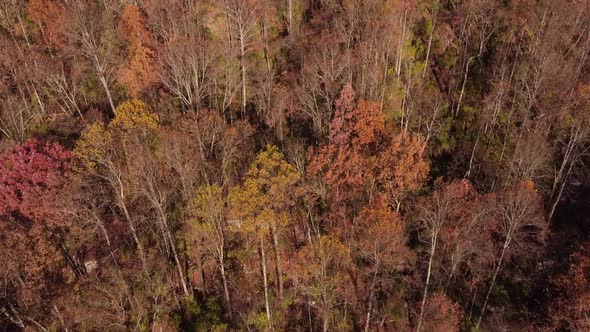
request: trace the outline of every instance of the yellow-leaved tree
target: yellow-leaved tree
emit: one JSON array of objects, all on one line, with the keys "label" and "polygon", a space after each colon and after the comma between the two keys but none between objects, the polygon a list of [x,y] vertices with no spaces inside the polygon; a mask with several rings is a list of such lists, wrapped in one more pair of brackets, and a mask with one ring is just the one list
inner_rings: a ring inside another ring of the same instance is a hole
[{"label": "yellow-leaved tree", "polygon": [[268,275],[265,240],[270,236],[275,257],[275,267],[277,290],[280,300],[283,294],[281,259],[281,235],[290,219],[290,210],[294,205],[298,195],[300,175],[294,166],[288,163],[276,146],[267,145],[265,149],[258,154],[249,169],[242,185],[231,189],[230,196],[232,209],[242,222],[244,231],[251,236],[256,238],[259,246],[265,299],[265,307],[269,330],[273,330],[272,315],[268,282]]},{"label": "yellow-leaved tree", "polygon": [[109,123],[109,127],[116,130],[117,129],[127,131],[133,130],[135,129],[144,131],[154,129],[158,127],[157,121],[155,116],[151,111],[146,103],[137,99],[131,99],[120,104],[115,111],[115,118]]},{"label": "yellow-leaved tree", "polygon": [[146,263],[144,248],[140,240],[134,218],[132,218],[128,205],[132,195],[128,156],[130,146],[144,140],[147,134],[157,128],[156,118],[145,103],[139,100],[131,100],[123,103],[116,108],[115,117],[107,126],[102,123],[94,123],[85,129],[74,150],[74,155],[78,162],[78,171],[104,181],[110,188],[115,197],[117,206],[127,222],[135,243],[138,249],[143,268],[146,274],[149,274]]}]

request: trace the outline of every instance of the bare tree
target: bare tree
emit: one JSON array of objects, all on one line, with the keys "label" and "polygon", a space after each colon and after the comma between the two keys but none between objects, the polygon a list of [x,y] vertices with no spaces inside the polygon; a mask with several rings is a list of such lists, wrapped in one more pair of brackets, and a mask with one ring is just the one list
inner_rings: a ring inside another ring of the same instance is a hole
[{"label": "bare tree", "polygon": [[587,145],[590,133],[590,129],[586,122],[574,120],[567,132],[564,140],[559,144],[563,150],[561,160],[554,168],[554,174],[551,188],[550,199],[550,209],[548,215],[548,220],[551,220],[557,206],[561,199],[568,180],[571,175],[575,165],[580,161],[583,156],[587,154],[589,147]]},{"label": "bare tree", "polygon": [[210,76],[211,82],[209,95],[211,99],[209,103],[211,107],[216,109],[225,114],[227,112],[229,116],[230,122],[233,122],[233,112],[232,107],[238,95],[241,85],[240,80],[240,71],[235,67],[240,66],[234,61],[235,52],[229,40],[224,40],[221,51],[221,56],[217,57],[211,69]]},{"label": "bare tree", "polygon": [[328,124],[332,115],[333,104],[340,90],[348,68],[348,62],[343,61],[343,56],[339,48],[339,41],[329,34],[323,34],[315,41],[309,45],[317,50],[304,60],[301,76],[301,90],[299,94],[302,112],[308,116],[312,121],[317,135],[321,137],[327,133]]},{"label": "bare tree", "polygon": [[246,57],[255,44],[256,29],[260,10],[258,0],[224,0],[224,8],[228,23],[228,32],[231,38],[237,43],[239,64],[240,68],[241,88],[241,103],[242,113],[245,114],[247,101],[248,66]]},{"label": "bare tree", "polygon": [[508,172],[507,185],[516,183],[521,179],[526,179],[534,181],[536,183],[541,183],[549,177],[550,171],[550,161],[551,157],[550,150],[542,130],[538,130],[535,132],[531,132],[524,135],[517,141],[513,154],[508,161]]},{"label": "bare tree", "polygon": [[75,20],[69,32],[69,36],[76,46],[78,53],[89,60],[106,94],[111,110],[111,115],[114,115],[115,109],[115,105],[110,87],[114,80],[113,75],[115,70],[114,46],[114,32],[105,30],[105,27],[113,26],[112,22],[110,23],[105,22],[109,16],[104,11],[103,7],[93,5],[82,1],[78,1],[73,9]]},{"label": "bare tree", "polygon": [[435,191],[427,202],[423,204],[419,207],[419,215],[418,220],[429,244],[429,257],[425,284],[420,307],[420,313],[418,320],[416,331],[418,332],[421,330],[424,311],[431,279],[434,259],[439,241],[439,236],[445,224],[449,222],[450,214],[453,207],[452,197],[443,192]]},{"label": "bare tree", "polygon": [[[477,50],[474,55],[466,55],[465,64],[465,68],[463,71],[463,76],[462,83],[454,113],[456,117],[460,110],[465,91],[466,83],[469,77],[469,73],[472,62],[476,60],[482,56],[485,50],[485,48],[489,40],[492,36],[496,29],[494,20],[489,14],[483,10],[480,12],[471,12],[471,3],[469,3],[470,8],[466,22],[469,21],[475,26],[476,36]],[[480,5],[485,9],[486,4]]]},{"label": "bare tree", "polygon": [[[226,236],[225,203],[221,187],[217,185],[205,185],[197,189],[195,199],[192,205],[193,211],[198,220],[190,224],[189,228],[203,239],[203,243],[207,250],[215,259],[221,276],[225,300],[231,318],[232,315],[232,304],[228,284],[226,266]],[[189,237],[195,236],[191,234]]]},{"label": "bare tree", "polygon": [[518,257],[519,251],[523,257],[529,256],[534,253],[534,249],[543,243],[547,226],[542,212],[541,201],[533,186],[532,182],[528,181],[524,181],[515,185],[505,191],[498,197],[497,204],[494,208],[497,214],[495,217],[495,231],[501,241],[497,244],[500,246],[499,250],[492,274],[492,278],[482,306],[481,312],[476,325],[478,330],[487,307],[489,298],[492,291],[494,289],[497,277],[507,259]]},{"label": "bare tree", "polygon": [[77,101],[77,86],[74,84],[68,81],[62,68],[61,72],[48,76],[46,79],[50,92],[54,97],[62,111],[67,115],[70,116],[77,113],[82,119],[84,118]]},{"label": "bare tree", "polygon": [[142,146],[133,145],[128,152],[128,160],[133,168],[130,172],[135,175],[134,184],[138,194],[146,198],[150,206],[155,210],[157,223],[161,233],[165,249],[168,254],[172,256],[176,265],[181,285],[186,296],[190,295],[185,276],[183,266],[180,260],[178,251],[169,218],[169,209],[175,188],[175,182],[172,177],[161,164],[157,161],[153,151],[151,151],[146,146]]},{"label": "bare tree", "polygon": [[164,69],[161,79],[164,84],[173,95],[180,100],[185,108],[195,108],[199,110],[203,102],[208,96],[213,79],[210,71],[215,58],[219,56],[218,47],[204,37],[202,33],[204,27],[202,22],[203,18],[193,13],[195,9],[187,13],[179,14],[175,17],[164,17],[161,24],[175,25],[165,35],[166,41],[162,58],[164,65]]},{"label": "bare tree", "polygon": [[0,101],[0,132],[8,138],[16,142],[24,142],[28,136],[30,131],[41,119],[41,114],[25,99],[14,96],[9,96]]}]

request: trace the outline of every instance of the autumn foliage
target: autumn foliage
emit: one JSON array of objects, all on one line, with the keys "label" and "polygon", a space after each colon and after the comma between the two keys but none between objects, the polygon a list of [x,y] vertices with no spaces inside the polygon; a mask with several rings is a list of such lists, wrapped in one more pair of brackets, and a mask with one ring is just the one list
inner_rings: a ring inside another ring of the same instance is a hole
[{"label": "autumn foliage", "polygon": [[423,143],[419,138],[392,128],[386,128],[384,116],[378,103],[360,100],[355,104],[355,94],[350,86],[345,86],[335,104],[335,113],[330,125],[328,143],[311,152],[311,160],[307,172],[312,176],[321,176],[330,187],[336,202],[354,198],[362,193],[363,189],[371,195],[378,185],[388,202],[398,208],[403,195],[418,189],[428,175],[428,164],[422,159]]},{"label": "autumn foliage", "polygon": [[37,140],[31,139],[9,152],[3,153],[0,168],[0,215],[9,218],[14,218],[18,221],[20,216],[34,222],[43,222],[47,221],[50,206],[45,206],[44,202],[49,203],[48,199],[55,199],[61,190],[65,190],[65,183],[70,167],[70,153],[57,143],[44,143]]},{"label": "autumn foliage", "polygon": [[10,151],[3,153],[0,160],[0,225],[2,244],[2,252],[11,254],[2,255],[2,263],[5,268],[5,280],[8,291],[5,296],[12,298],[20,305],[27,306],[42,310],[43,298],[54,291],[48,285],[49,280],[62,274],[62,252],[64,237],[72,227],[61,206],[66,199],[61,195],[67,190],[71,155],[59,144],[49,142],[45,143],[32,139]]},{"label": "autumn foliage", "polygon": [[551,303],[549,315],[555,329],[576,330],[585,330],[590,328],[589,311],[588,304],[590,300],[590,258],[588,255],[588,243],[582,245],[580,249],[569,257],[568,261],[569,266],[565,272],[553,280],[553,289],[556,301]]},{"label": "autumn foliage", "polygon": [[42,39],[52,47],[58,49],[64,48],[67,45],[65,33],[66,35],[65,27],[67,23],[67,16],[65,8],[58,1],[38,0],[33,0],[27,3],[27,13],[35,23],[39,24],[40,29],[39,33]]},{"label": "autumn foliage", "polygon": [[158,79],[158,72],[157,55],[155,49],[155,42],[150,31],[146,28],[146,24],[144,16],[139,7],[134,5],[127,5],[123,10],[121,21],[119,27],[119,31],[122,35],[126,44],[126,58],[125,63],[118,74],[120,82],[128,88],[131,96],[137,96],[145,89],[156,83]]},{"label": "autumn foliage", "polygon": [[587,1],[545,0],[527,1],[289,0],[0,0],[0,331],[442,331],[590,331],[589,173],[590,137],[590,10]]}]

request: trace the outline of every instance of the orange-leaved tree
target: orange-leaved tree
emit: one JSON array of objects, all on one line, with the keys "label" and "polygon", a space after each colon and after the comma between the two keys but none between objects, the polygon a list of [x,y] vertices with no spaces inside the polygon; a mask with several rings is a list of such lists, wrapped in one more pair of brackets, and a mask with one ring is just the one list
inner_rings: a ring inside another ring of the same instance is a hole
[{"label": "orange-leaved tree", "polygon": [[409,192],[420,188],[427,177],[429,168],[422,155],[424,142],[417,137],[394,128],[386,122],[379,103],[361,100],[355,103],[353,90],[350,85],[346,85],[335,103],[336,110],[331,122],[328,142],[309,152],[309,160],[308,175],[321,178],[329,187],[334,210],[343,207],[351,208],[378,195],[383,196],[387,202],[399,210],[403,197]]},{"label": "orange-leaved tree", "polygon": [[151,33],[147,28],[144,16],[139,7],[135,5],[127,5],[123,10],[121,21],[119,25],[119,30],[126,44],[127,55],[125,63],[119,72],[119,81],[128,88],[131,96],[137,97],[144,89],[148,88],[155,83],[159,79],[158,74],[159,69],[156,56],[154,39]]}]

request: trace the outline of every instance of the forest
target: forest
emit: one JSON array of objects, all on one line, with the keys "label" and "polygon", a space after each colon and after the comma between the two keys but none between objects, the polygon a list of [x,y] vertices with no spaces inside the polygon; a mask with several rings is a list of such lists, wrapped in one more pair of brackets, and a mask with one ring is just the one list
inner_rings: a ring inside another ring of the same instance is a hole
[{"label": "forest", "polygon": [[590,331],[590,134],[590,0],[0,0],[0,331],[339,331],[557,331]]}]

